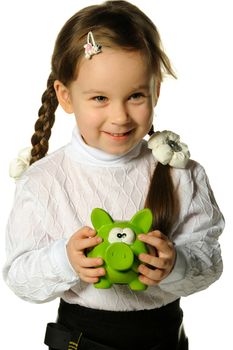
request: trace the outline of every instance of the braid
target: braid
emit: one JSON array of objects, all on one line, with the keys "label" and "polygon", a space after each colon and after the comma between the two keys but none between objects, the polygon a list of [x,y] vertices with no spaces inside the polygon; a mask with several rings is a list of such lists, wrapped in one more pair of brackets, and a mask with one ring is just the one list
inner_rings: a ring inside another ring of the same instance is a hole
[{"label": "braid", "polygon": [[154,219],[153,224],[153,229],[161,230],[164,234],[169,235],[176,216],[179,210],[178,198],[175,193],[170,171],[171,170],[169,165],[163,165],[158,163],[155,170],[151,180],[150,187],[148,192],[146,201],[145,206],[152,210]]},{"label": "braid", "polygon": [[55,119],[55,112],[58,106],[58,102],[54,88],[53,84],[55,80],[53,77],[52,72],[48,79],[47,84],[47,88],[43,94],[41,99],[42,105],[38,112],[38,118],[35,124],[35,132],[31,138],[32,148],[31,154],[32,158],[31,157],[30,165],[36,161],[44,157],[48,151],[49,145],[49,139],[51,135],[51,130],[53,126]]}]

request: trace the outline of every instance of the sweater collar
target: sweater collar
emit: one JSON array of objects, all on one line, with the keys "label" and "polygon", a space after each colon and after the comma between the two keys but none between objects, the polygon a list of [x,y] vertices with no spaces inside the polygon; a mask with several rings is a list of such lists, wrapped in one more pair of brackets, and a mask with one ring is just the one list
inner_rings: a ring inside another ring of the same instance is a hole
[{"label": "sweater collar", "polygon": [[80,163],[91,165],[100,166],[104,166],[108,167],[111,166],[117,166],[121,165],[126,164],[131,160],[135,158],[140,154],[142,146],[143,146],[144,142],[142,139],[139,143],[126,153],[122,155],[115,155],[109,154],[101,150],[87,145],[83,140],[77,127],[75,127],[73,131],[72,138],[68,151],[69,155],[76,161]]}]

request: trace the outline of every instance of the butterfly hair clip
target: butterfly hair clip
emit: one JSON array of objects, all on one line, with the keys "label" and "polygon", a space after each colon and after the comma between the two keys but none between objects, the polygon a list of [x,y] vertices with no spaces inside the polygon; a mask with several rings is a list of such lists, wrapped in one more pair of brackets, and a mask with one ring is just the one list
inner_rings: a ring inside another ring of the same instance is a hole
[{"label": "butterfly hair clip", "polygon": [[101,45],[96,44],[94,38],[93,33],[90,31],[87,35],[87,42],[84,46],[85,52],[85,56],[87,59],[91,59],[92,56],[101,52]]}]

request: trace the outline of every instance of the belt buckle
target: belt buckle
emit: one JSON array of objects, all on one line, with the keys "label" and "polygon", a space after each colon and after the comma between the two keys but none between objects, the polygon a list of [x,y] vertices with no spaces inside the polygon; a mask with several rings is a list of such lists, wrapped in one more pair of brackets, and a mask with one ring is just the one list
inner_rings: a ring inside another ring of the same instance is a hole
[{"label": "belt buckle", "polygon": [[79,343],[82,336],[82,333],[80,333],[80,334],[77,341],[76,342],[73,340],[69,341],[68,345],[68,349],[66,350],[77,350],[78,348]]}]

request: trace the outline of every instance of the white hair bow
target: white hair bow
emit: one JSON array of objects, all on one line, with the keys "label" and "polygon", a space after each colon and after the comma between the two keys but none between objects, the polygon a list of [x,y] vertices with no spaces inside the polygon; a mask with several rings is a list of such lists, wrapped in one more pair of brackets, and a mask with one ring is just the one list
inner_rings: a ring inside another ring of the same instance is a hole
[{"label": "white hair bow", "polygon": [[153,134],[148,141],[148,148],[152,149],[152,153],[157,160],[164,165],[168,164],[172,167],[179,168],[185,168],[187,164],[190,157],[190,153],[187,145],[181,142],[180,141],[180,136],[170,131],[165,130],[161,132],[158,131]]},{"label": "white hair bow", "polygon": [[20,177],[25,170],[29,167],[31,158],[31,147],[30,147],[22,149],[18,154],[18,157],[14,159],[10,162],[9,171],[9,175],[16,180]]}]

